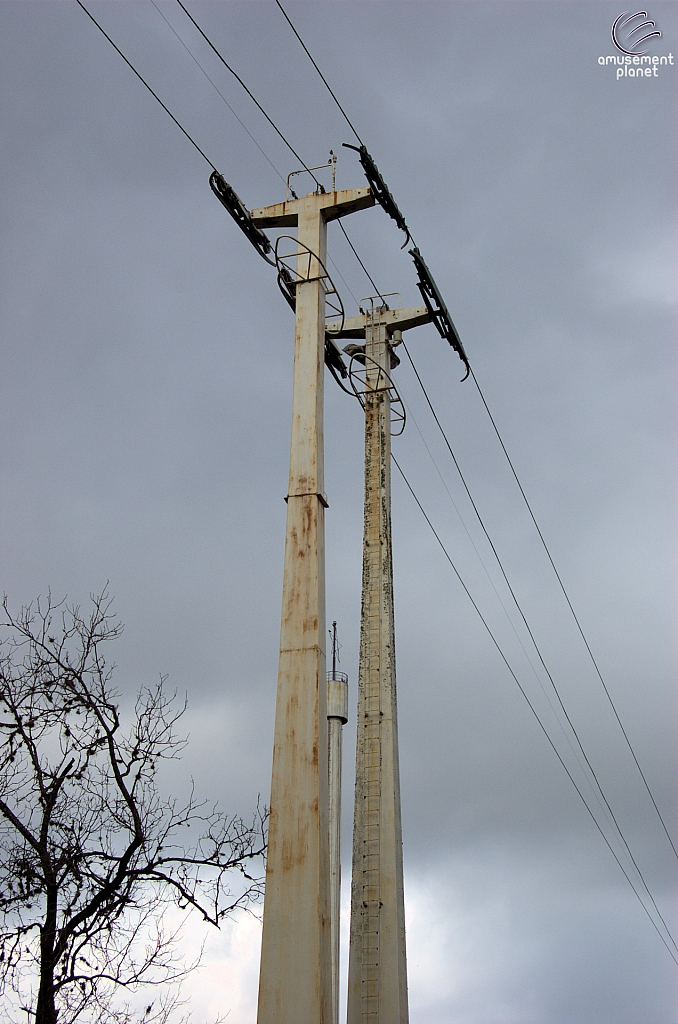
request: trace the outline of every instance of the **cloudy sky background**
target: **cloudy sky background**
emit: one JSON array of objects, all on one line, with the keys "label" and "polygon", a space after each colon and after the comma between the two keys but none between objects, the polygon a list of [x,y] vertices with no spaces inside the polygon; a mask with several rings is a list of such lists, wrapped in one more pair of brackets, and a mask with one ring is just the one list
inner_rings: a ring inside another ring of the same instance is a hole
[{"label": "cloudy sky background", "polygon": [[[117,646],[117,680],[126,700],[160,672],[189,697],[190,747],[166,785],[180,791],[192,774],[200,792],[245,813],[269,787],[277,663],[291,396],[292,316],[267,268],[207,187],[209,168],[75,3],[0,3],[2,447],[1,582],[13,608],[48,590],[82,603],[109,580],[126,633]],[[432,269],[668,826],[676,837],[676,584],[675,137],[678,66],[661,68],[658,79],[617,81],[596,59],[611,52],[610,26],[624,6],[602,2],[469,3],[288,3],[287,9],[374,156]],[[400,734],[411,1024],[668,1024],[678,1019],[678,972],[580,802],[401,480],[394,474],[393,510]],[[658,904],[676,934],[676,866],[471,381],[460,385],[461,363],[431,326],[409,333],[408,345],[580,735]],[[271,2],[193,3],[190,9],[309,165],[339,151],[338,187],[363,185],[358,159],[340,145],[355,140],[277,8]],[[91,3],[91,10],[251,208],[283,199],[285,185],[184,50],[153,3]],[[507,608],[510,600],[406,359],[396,376],[412,415],[395,453],[573,772],[579,770],[541,688],[465,531],[469,532]],[[339,621],[343,664],[356,697],[362,522],[362,426],[360,409],[326,377],[327,617]],[[198,1021],[230,1010],[229,1024],[255,1024],[259,924],[247,918],[208,940],[204,970],[186,986]],[[403,305],[419,305],[415,273],[395,226],[379,208],[350,217],[344,224],[381,290],[401,292]],[[298,164],[172,0],[157,5],[205,67],[283,178]],[[372,289],[335,224],[328,245],[347,312]],[[651,53],[678,53],[678,4],[655,1],[650,13],[664,34]],[[345,729],[345,882],[348,878],[354,722]],[[186,945],[200,944],[203,928],[192,923]]]}]

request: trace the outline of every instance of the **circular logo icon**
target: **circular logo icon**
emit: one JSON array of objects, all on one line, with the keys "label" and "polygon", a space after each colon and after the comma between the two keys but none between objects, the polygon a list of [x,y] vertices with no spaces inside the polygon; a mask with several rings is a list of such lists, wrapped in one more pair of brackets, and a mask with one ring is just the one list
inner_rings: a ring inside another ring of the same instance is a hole
[{"label": "circular logo icon", "polygon": [[[618,16],[612,25],[611,35],[614,45],[623,53],[630,56],[638,56],[646,54],[648,50],[642,50],[638,48],[648,39],[661,37],[661,32],[655,29],[655,21],[638,19],[648,19],[647,12],[640,11],[630,15],[626,12]],[[623,30],[631,26],[622,43],[620,36]],[[654,30],[643,33],[647,29]]]}]

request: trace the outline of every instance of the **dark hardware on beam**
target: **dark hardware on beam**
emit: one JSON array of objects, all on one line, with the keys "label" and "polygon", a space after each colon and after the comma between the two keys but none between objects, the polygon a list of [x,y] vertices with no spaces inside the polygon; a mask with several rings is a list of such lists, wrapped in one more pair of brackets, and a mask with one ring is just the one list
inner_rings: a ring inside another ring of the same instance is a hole
[{"label": "dark hardware on beam", "polygon": [[348,374],[347,369],[339,349],[335,341],[331,338],[326,336],[325,343],[325,363],[331,371],[336,380],[337,371],[342,379],[346,379]]},{"label": "dark hardware on beam", "polygon": [[413,259],[419,277],[418,286],[432,320],[436,327],[441,337],[447,340],[457,353],[466,367],[466,373],[462,380],[466,380],[470,373],[470,365],[461,341],[447,309],[446,305],[418,248],[408,250]]},{"label": "dark hardware on beam", "polygon": [[[366,346],[353,343],[351,343],[343,347],[343,352],[360,364],[366,366]],[[388,344],[388,353],[390,361],[390,368],[393,369],[400,365],[401,360],[397,355],[390,344]]]},{"label": "dark hardware on beam", "polygon": [[272,265],[276,264],[267,254],[272,252],[272,245],[266,234],[255,225],[248,210],[235,191],[216,170],[211,173],[209,181],[212,190],[222,204],[232,217],[251,243],[263,258]]},{"label": "dark hardware on beam", "polygon": [[396,223],[398,227],[406,233],[407,237],[401,248],[405,248],[411,237],[406,222],[373,159],[363,144],[359,147],[348,144],[342,144],[345,148],[349,148],[357,152],[367,180],[376,199],[385,211]]},{"label": "dark hardware on beam", "polygon": [[281,263],[278,268],[277,282],[281,293],[294,313],[296,310],[296,294],[297,282],[290,271],[285,265]]},{"label": "dark hardware on beam", "polygon": [[[343,379],[348,377],[347,369],[339,349],[334,340],[326,335],[325,341],[324,358],[325,363],[338,384],[337,373]],[[296,290],[297,284],[287,267],[280,264],[277,280],[281,293],[294,313],[296,310]]]},{"label": "dark hardware on beam", "polygon": [[365,351],[366,347],[363,343],[361,346],[360,344],[351,343],[343,347],[343,351],[351,358],[355,360],[362,365],[366,365]]}]

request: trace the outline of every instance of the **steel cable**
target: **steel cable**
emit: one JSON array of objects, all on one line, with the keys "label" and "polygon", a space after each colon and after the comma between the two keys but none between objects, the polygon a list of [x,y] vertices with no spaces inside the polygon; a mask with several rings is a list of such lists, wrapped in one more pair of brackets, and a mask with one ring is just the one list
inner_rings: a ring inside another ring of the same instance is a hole
[{"label": "steel cable", "polygon": [[284,184],[286,184],[286,180],[261,146],[235,111],[228,102],[214,81],[197,58],[166,17],[156,2],[156,0],[152,0],[153,5],[167,25],[205,77],[208,80],[229,110]]},{"label": "steel cable", "polygon": [[[656,923],[646,907],[597,820],[545,728],[522,686],[499,646],[487,623],[459,574],[435,529],[394,456],[394,461],[405,482],[452,567],[486,629],[524,697],[562,765],[569,777],[597,827],[630,885],[675,962],[678,963]],[[676,849],[634,751],[603,678],[565,588],[521,484],[516,472],[473,370],[470,370],[483,403],[491,421],[500,443],[535,526],[579,630],[614,713],[650,797],[674,852],[678,856]],[[173,114],[99,23],[80,0],[75,0],[78,4],[142,83],[213,170],[217,170],[215,165]],[[238,81],[273,128],[303,167],[312,177],[318,186],[322,187],[316,178],[304,162],[253,95],[240,77],[225,60],[200,27],[181,1],[176,1],[225,66]],[[554,688],[561,706],[574,733],[587,763],[595,778],[595,773],[592,768],[561,700],[552,678],[545,665],[528,624],[517,601],[491,540],[484,526],[469,491],[469,496],[478,517],[491,545],[513,598],[524,621],[536,650]],[[675,942],[653,898],[618,825],[613,815],[617,829],[655,909],[661,920],[674,947],[678,950]],[[284,11],[278,0],[276,1],[317,70],[330,93],[358,139],[361,140],[318,67]],[[370,282],[375,289],[380,298],[384,299],[370,274],[342,225],[340,225],[349,244]],[[186,47],[189,53],[211,82],[209,76]],[[601,789],[600,792],[611,813],[611,809]],[[429,404],[439,426],[439,421],[429,400]],[[451,448],[449,449],[456,464],[456,460]],[[412,362],[415,373],[419,376]],[[600,788],[597,778],[596,782]],[[278,174],[277,169],[272,165]]]},{"label": "steel cable", "polygon": [[194,26],[229,72],[233,75],[284,143],[303,167],[311,176],[319,189],[324,188],[291,144],[264,109],[240,76],[228,63],[187,9],[181,0],[176,1]]},{"label": "steel cable", "polygon": [[104,29],[80,0],[76,0],[77,3],[126,63],[164,110],[213,170],[217,170],[215,164],[213,163],[169,109],[137,70]]},{"label": "steel cable", "polygon": [[[674,953],[623,865],[552,739],[527,693],[523,687],[479,607],[475,601],[427,513],[393,453],[392,459],[412,496],[456,576],[470,602],[521,693],[534,717],[592,820],[637,898],[645,913],[678,967],[678,958]],[[678,950],[675,941],[662,916],[658,912],[672,945]]]},{"label": "steel cable", "polygon": [[357,139],[362,145],[363,141],[349,118],[339,100],[327,81],[320,68],[314,59],[297,30],[290,19],[279,0],[275,0],[278,6],[293,32],[312,63],[346,121]]},{"label": "steel cable", "polygon": [[[403,347],[436,423],[441,433],[482,530],[490,546],[513,601],[521,617],[540,662],[547,676],[562,711],[613,823],[644,888],[670,936],[670,931],[658,907],[622,830],[583,745],[578,732],[569,714],[550,670],[547,665],[525,614],[506,572],[502,561],[476,504],[446,433],[434,408],[425,386],[406,345],[403,341]],[[678,945],[672,940],[678,954]]]},{"label": "steel cable", "polygon": [[[596,660],[594,655],[542,533],[489,407],[472,368],[470,372],[519,489],[569,608],[586,649],[624,738],[664,832],[677,859],[678,852],[637,756]],[[362,140],[299,33],[282,7],[280,0],[275,0],[346,121],[358,140],[362,144]],[[359,257],[358,259],[374,287],[374,282]]]},{"label": "steel cable", "polygon": [[670,834],[630,740],[582,627],[553,558],[532,509],[487,402],[474,372],[471,370],[472,377],[520,492],[568,606],[609,703],[656,812],[676,858],[678,858],[678,851]]}]

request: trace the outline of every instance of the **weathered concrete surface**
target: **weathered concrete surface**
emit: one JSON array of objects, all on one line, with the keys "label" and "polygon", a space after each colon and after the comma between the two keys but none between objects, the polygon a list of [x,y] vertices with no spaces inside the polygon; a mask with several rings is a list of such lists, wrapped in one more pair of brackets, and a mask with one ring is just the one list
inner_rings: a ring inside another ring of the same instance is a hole
[{"label": "weathered concrete surface", "polygon": [[[291,199],[268,207],[251,210],[251,215],[254,222],[259,228],[274,227],[285,227],[297,225],[299,217],[305,212],[315,216],[321,211],[325,222],[342,217],[354,212],[374,206],[375,200],[370,188],[365,186],[360,188],[319,194],[314,192],[307,196],[296,199]],[[323,260],[323,255],[309,245]]]},{"label": "weathered concrete surface", "polygon": [[[328,785],[325,646],[324,508],[319,496],[324,491],[323,462],[324,290],[316,269],[300,257],[300,271],[313,280],[298,284],[295,327],[293,409],[278,683],[271,792],[271,801],[258,1010],[258,1024],[330,1024],[331,1001],[329,895]],[[326,226],[319,210],[312,214],[305,210],[299,220],[299,240],[325,261]]]},{"label": "weathered concrete surface", "polygon": [[[325,327],[325,286],[319,261],[326,261],[326,221],[375,203],[368,188],[337,193],[315,195],[255,212],[261,224],[280,226],[297,224],[300,249],[297,266],[293,406],[278,684],[275,729],[258,1010],[258,1024],[332,1024],[329,825],[328,816],[328,751],[324,552],[323,392]],[[309,249],[318,259],[308,259]]]},{"label": "weathered concrete surface", "polygon": [[[361,638],[358,695],[355,804],[349,965],[348,1024],[407,1024],[408,1014],[397,722],[390,500],[390,403],[388,391],[369,392],[370,380],[376,382],[378,370],[368,359],[365,404],[365,495]],[[366,353],[385,369],[390,370],[386,326],[376,313],[366,317]]]}]

